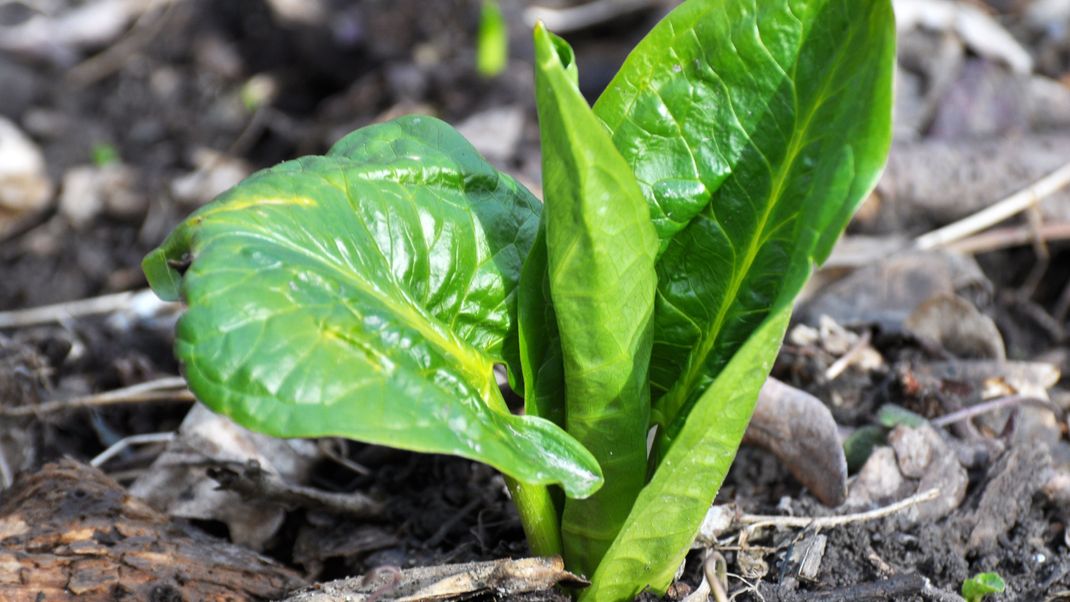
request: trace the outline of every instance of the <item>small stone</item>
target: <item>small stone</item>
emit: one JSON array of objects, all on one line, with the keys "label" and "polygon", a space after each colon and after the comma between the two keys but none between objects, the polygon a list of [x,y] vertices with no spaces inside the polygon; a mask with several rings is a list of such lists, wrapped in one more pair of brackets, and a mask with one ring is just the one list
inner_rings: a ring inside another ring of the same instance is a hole
[{"label": "small stone", "polygon": [[896,452],[899,468],[903,473],[920,479],[916,492],[921,493],[937,488],[940,492],[936,498],[910,507],[899,516],[903,524],[912,524],[918,521],[931,521],[946,516],[961,504],[965,496],[968,483],[968,476],[956,453],[936,430],[926,423],[913,427],[898,425],[889,435],[889,442]]},{"label": "small stone", "polygon": [[917,489],[919,493],[935,488],[939,489],[939,495],[934,499],[914,506],[903,513],[903,517],[911,522],[930,522],[946,516],[960,506],[965,496],[968,484],[968,476],[965,469],[958,461],[957,456],[945,447],[929,466]]},{"label": "small stone", "polygon": [[196,169],[171,181],[171,193],[177,201],[185,205],[195,207],[205,204],[223,192],[237,184],[253,171],[248,164],[241,159],[230,157],[208,149],[198,149],[193,153],[192,161]]},{"label": "small stone", "polygon": [[850,486],[848,498],[846,503],[850,506],[868,506],[898,497],[905,487],[906,483],[900,471],[893,448],[881,446],[875,448]]},{"label": "small stone", "polygon": [[491,109],[472,115],[457,126],[458,132],[465,136],[478,151],[492,161],[504,162],[514,158],[523,132],[524,120],[523,110],[517,106]]},{"label": "small stone", "polygon": [[43,156],[39,148],[9,120],[0,117],[0,232],[4,231],[6,225],[23,216],[44,209],[51,198],[53,191],[53,186],[47,175]]},{"label": "small stone", "polygon": [[900,470],[904,476],[919,479],[923,477],[932,461],[934,454],[934,448],[946,451],[946,446],[938,434],[928,424],[915,428],[904,425],[898,425],[887,436],[888,442],[895,451]]},{"label": "small stone", "polygon": [[79,229],[86,226],[102,213],[121,219],[128,219],[142,215],[147,207],[147,199],[136,191],[136,174],[130,167],[119,163],[113,163],[102,166],[81,166],[70,169],[64,176],[59,208],[61,213],[74,227]]}]

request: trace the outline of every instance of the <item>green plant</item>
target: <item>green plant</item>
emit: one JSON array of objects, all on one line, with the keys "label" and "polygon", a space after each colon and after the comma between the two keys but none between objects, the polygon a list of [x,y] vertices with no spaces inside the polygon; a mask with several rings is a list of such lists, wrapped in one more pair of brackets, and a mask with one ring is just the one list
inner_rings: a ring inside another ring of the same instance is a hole
[{"label": "green plant", "polygon": [[499,4],[497,0],[483,0],[477,36],[476,63],[477,71],[485,77],[493,77],[498,75],[505,69],[508,59],[508,29]]},{"label": "green plant", "polygon": [[[505,473],[532,549],[539,555],[563,553],[569,566],[593,577],[580,598],[596,601],[629,599],[644,588],[665,591],[728,470],[788,323],[793,300],[877,179],[889,147],[894,28],[889,0],[689,0],[676,9],[638,45],[593,108],[579,95],[575,60],[568,45],[539,26],[535,30],[537,102],[542,140],[545,207],[510,177],[491,168],[450,126],[429,117],[408,117],[358,130],[337,143],[326,156],[306,157],[257,173],[189,218],[143,264],[151,285],[165,299],[185,298],[189,309],[178,325],[176,349],[193,392],[207,404],[254,429],[280,436],[340,436],[413,450],[455,454],[488,463]],[[505,364],[512,387],[525,394],[525,416],[510,414],[495,383],[494,364]]]},{"label": "green plant", "polygon": [[1004,581],[997,573],[991,572],[980,573],[971,578],[964,581],[961,588],[961,593],[967,602],[981,602],[988,594],[1000,593],[1004,592],[1006,586]]},{"label": "green plant", "polygon": [[107,143],[96,143],[91,149],[91,159],[94,165],[98,167],[103,167],[120,161],[119,153],[115,146]]}]

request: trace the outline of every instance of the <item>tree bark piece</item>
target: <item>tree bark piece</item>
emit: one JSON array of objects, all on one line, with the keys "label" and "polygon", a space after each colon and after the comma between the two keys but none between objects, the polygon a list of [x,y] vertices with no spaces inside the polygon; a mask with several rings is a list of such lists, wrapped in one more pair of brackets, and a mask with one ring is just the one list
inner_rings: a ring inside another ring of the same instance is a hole
[{"label": "tree bark piece", "polygon": [[282,597],[285,593],[305,584],[297,574],[258,554],[172,522],[130,494],[100,471],[67,458],[33,473],[21,475],[0,503],[0,601],[21,602],[97,599],[176,600],[254,600]]}]

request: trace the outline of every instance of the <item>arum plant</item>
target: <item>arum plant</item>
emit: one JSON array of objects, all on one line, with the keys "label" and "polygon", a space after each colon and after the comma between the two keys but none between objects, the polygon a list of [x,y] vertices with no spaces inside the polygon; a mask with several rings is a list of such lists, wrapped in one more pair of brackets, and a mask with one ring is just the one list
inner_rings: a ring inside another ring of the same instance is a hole
[{"label": "arum plant", "polygon": [[[535,31],[537,105],[541,130],[545,204],[487,163],[451,127],[433,118],[413,116],[363,128],[342,139],[324,156],[304,157],[255,174],[188,218],[143,264],[150,283],[162,297],[188,303],[177,330],[176,351],[192,390],[203,402],[256,430],[283,437],[339,436],[417,451],[453,454],[488,463],[506,475],[532,550],[541,555],[563,554],[569,567],[592,577],[579,598],[598,602],[630,599],[645,589],[662,592],[668,587],[734,457],[787,325],[793,300],[875,183],[889,148],[894,27],[889,0],[687,0],[666,17],[636,48],[592,108],[578,91],[575,57],[567,44],[538,25]],[[505,365],[511,386],[525,396],[524,415],[509,413],[494,377],[494,365]]]}]

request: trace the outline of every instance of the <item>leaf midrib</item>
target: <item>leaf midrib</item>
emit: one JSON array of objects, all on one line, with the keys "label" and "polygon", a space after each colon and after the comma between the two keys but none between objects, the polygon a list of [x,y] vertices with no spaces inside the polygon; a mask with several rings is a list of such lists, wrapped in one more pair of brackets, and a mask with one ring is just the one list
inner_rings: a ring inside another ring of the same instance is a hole
[{"label": "leaf midrib", "polygon": [[[725,321],[762,246],[759,242],[764,239],[769,220],[779,203],[789,175],[793,170],[804,140],[808,139],[811,123],[819,109],[827,99],[826,95],[836,69],[825,70],[819,90],[808,111],[802,127],[795,128],[789,143],[785,161],[781,162],[781,169],[777,170],[769,197],[776,200],[771,203],[767,203],[759,221],[759,226],[748,242],[746,254],[740,270],[735,270],[714,322],[703,334],[697,346],[697,350],[684,375],[663,398],[661,414],[667,427],[676,421],[677,414],[686,403],[690,393],[705,370],[707,361],[719,337]],[[798,90],[794,82],[801,52],[797,52],[789,80],[792,84],[795,111],[798,115]],[[839,46],[838,58],[850,39]],[[800,39],[800,47],[806,38],[804,34]],[[852,28],[851,38],[856,34]]]}]

